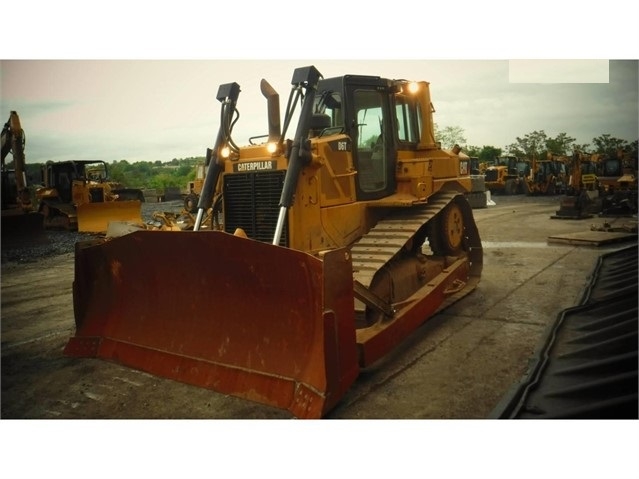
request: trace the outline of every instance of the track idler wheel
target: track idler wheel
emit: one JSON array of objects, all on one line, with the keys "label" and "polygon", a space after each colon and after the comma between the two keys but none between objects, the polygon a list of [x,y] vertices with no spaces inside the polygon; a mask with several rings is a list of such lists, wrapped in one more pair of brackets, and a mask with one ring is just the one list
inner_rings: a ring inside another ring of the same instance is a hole
[{"label": "track idler wheel", "polygon": [[429,241],[431,248],[436,255],[446,255],[455,256],[462,252],[464,235],[464,225],[462,209],[456,202],[452,202],[443,209],[433,221],[429,236]]}]

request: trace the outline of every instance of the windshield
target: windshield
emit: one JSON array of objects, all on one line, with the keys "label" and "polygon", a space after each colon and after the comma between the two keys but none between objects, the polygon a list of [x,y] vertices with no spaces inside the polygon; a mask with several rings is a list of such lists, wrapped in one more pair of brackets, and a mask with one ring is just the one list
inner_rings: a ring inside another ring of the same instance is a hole
[{"label": "windshield", "polygon": [[84,176],[87,180],[96,181],[105,181],[107,178],[107,170],[105,162],[97,162],[95,163],[89,163],[84,165],[84,174],[82,174],[82,171],[79,172],[81,176]]}]

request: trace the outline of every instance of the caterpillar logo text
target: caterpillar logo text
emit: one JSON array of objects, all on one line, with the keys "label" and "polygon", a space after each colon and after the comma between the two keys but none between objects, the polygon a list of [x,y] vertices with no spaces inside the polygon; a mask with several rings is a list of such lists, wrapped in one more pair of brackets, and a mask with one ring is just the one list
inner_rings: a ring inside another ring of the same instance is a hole
[{"label": "caterpillar logo text", "polygon": [[272,161],[259,161],[242,163],[238,163],[234,165],[234,172],[246,172],[268,170],[272,170],[276,169],[276,161],[270,160]]}]

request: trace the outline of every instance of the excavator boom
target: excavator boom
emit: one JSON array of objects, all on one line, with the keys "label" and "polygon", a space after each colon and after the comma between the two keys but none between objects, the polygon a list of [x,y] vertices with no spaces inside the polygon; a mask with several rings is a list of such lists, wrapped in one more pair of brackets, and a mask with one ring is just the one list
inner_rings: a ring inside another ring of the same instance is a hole
[{"label": "excavator boom", "polygon": [[[27,180],[26,168],[25,149],[26,140],[19,116],[16,111],[11,111],[10,115],[1,132],[1,168],[2,222],[1,226],[2,244],[6,247],[27,242],[37,243],[46,241],[44,233],[44,224],[42,215],[35,213]],[[10,152],[13,158],[13,169],[9,169],[5,163]]]}]

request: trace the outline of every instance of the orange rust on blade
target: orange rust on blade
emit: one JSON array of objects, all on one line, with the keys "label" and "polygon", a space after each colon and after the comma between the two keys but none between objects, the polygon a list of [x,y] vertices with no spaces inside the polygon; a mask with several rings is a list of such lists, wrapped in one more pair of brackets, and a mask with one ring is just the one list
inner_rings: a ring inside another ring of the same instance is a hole
[{"label": "orange rust on blade", "polygon": [[[298,417],[320,417],[337,402],[358,375],[352,296],[345,285],[352,287],[352,266],[345,250],[330,251],[322,260],[300,252],[218,232],[180,232],[138,231],[112,240],[76,246],[76,267],[73,291],[77,333],[69,342],[64,353],[74,356],[99,356],[158,375],[289,410]],[[79,348],[78,344],[90,338],[99,338],[95,350]],[[158,261],[171,251],[180,251],[180,262]]]}]

